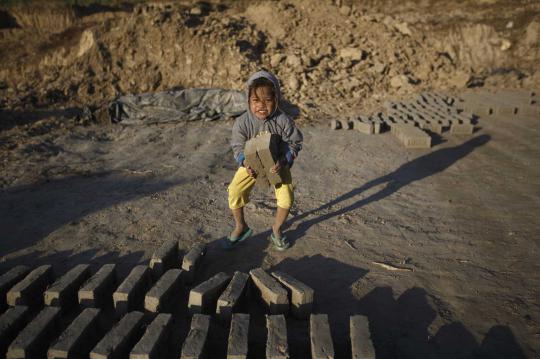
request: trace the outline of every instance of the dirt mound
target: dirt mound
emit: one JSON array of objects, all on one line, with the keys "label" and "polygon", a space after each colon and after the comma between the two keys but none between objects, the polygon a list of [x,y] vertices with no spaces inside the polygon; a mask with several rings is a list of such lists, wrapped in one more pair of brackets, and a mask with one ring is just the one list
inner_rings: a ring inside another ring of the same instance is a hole
[{"label": "dirt mound", "polygon": [[[244,7],[233,2],[229,5],[204,3],[198,5],[170,3],[154,3],[121,8],[77,8],[53,6],[46,11],[39,7],[4,9],[5,14],[16,20],[17,26],[1,30],[2,56],[6,63],[0,73],[1,106],[9,109],[58,106],[80,107],[84,105],[103,106],[120,94],[158,91],[179,87],[216,87],[240,89],[250,73],[261,67],[274,71],[283,82],[285,95],[301,107],[305,119],[328,118],[338,111],[345,114],[378,107],[384,98],[405,96],[427,89],[445,89],[472,86],[539,87],[540,79],[534,66],[539,57],[538,20],[540,5],[524,2],[518,8],[495,4],[480,7],[473,1],[460,6],[439,4],[420,16],[417,10],[425,5],[398,6],[393,16],[386,15],[376,4],[361,7],[339,6],[331,2],[311,2],[298,0],[284,2],[260,2]],[[491,14],[495,19],[488,24],[482,14]],[[492,15],[502,9],[504,15]]]}]

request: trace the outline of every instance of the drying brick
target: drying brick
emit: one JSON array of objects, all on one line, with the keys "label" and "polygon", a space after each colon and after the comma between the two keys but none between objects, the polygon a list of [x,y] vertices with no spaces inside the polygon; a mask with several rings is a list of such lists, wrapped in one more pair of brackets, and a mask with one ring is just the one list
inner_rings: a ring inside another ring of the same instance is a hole
[{"label": "drying brick", "polygon": [[90,307],[103,308],[112,304],[112,294],[116,285],[116,264],[107,264],[102,266],[96,274],[90,278],[78,292],[78,296],[79,304],[84,307]]},{"label": "drying brick", "polygon": [[150,312],[164,312],[172,309],[171,305],[175,297],[180,297],[181,281],[182,270],[178,269],[170,269],[165,273],[149,292],[145,295],[144,305],[145,309]]},{"label": "drying brick", "polygon": [[214,312],[216,303],[218,297],[229,282],[230,278],[227,274],[220,272],[211,278],[195,287],[190,291],[188,307],[192,313],[210,313]]},{"label": "drying brick", "polygon": [[312,311],[314,296],[314,290],[302,282],[283,272],[276,271],[271,274],[285,287],[286,287],[290,294],[291,308],[294,316],[300,319],[308,319]]},{"label": "drying brick", "polygon": [[267,359],[289,359],[289,352],[287,338],[287,329],[286,320],[284,315],[267,315],[266,319],[267,327],[268,335],[267,333],[266,356]]},{"label": "drying brick", "polygon": [[147,328],[143,336],[142,337],[132,350],[128,359],[157,359],[163,357],[167,352],[165,347],[164,349],[164,344],[166,343],[171,331],[172,322],[172,318],[171,314],[162,313],[157,315],[150,325]]},{"label": "drying brick", "polygon": [[230,319],[232,314],[237,308],[240,305],[246,289],[249,275],[238,271],[234,273],[232,280],[229,283],[229,284],[225,290],[217,300],[216,313],[221,320],[226,321]]},{"label": "drying brick", "polygon": [[375,359],[375,352],[371,338],[367,317],[360,315],[356,315],[350,317],[350,337],[351,343],[352,359]]},{"label": "drying brick", "polygon": [[154,279],[158,279],[164,272],[171,268],[177,263],[178,259],[178,240],[169,240],[162,244],[153,254],[150,260],[149,266],[152,272]]},{"label": "drying brick", "polygon": [[79,264],[72,269],[49,287],[44,294],[44,299],[45,305],[59,306],[64,308],[77,303],[77,292],[79,288],[89,276],[89,265],[85,264]]},{"label": "drying brick", "polygon": [[52,267],[49,265],[44,265],[35,269],[27,275],[24,279],[13,286],[7,293],[7,303],[12,306],[19,305],[29,305],[27,306],[42,305],[43,293],[52,280]]},{"label": "drying brick", "polygon": [[184,281],[187,284],[191,284],[195,278],[196,273],[206,252],[206,245],[203,243],[199,243],[194,245],[184,257],[183,259],[182,266]]},{"label": "drying brick", "polygon": [[128,276],[120,285],[113,294],[114,307],[119,315],[122,315],[130,311],[141,308],[144,300],[144,296],[150,284],[150,272],[148,267],[143,265],[135,266]]},{"label": "drying brick", "polygon": [[250,316],[247,314],[236,313],[232,315],[232,316],[228,341],[227,355],[227,359],[246,359],[248,352],[248,339]]},{"label": "drying brick", "polygon": [[143,313],[134,310],[133,312],[127,313],[99,342],[92,350],[90,354],[90,359],[109,359],[126,357],[138,338],[140,330],[143,324],[144,317]]},{"label": "drying brick", "polygon": [[289,302],[286,290],[272,277],[261,268],[257,268],[250,271],[251,279],[258,291],[262,300],[266,304],[268,311],[272,314],[285,314],[288,312]]},{"label": "drying brick", "polygon": [[311,352],[313,359],[334,359],[334,348],[327,314],[312,314],[310,318],[310,330]]},{"label": "drying brick", "polygon": [[189,333],[182,346],[181,355],[181,359],[201,359],[204,354],[205,345],[207,340],[210,323],[210,316],[201,314],[195,314],[192,318],[190,329]]}]

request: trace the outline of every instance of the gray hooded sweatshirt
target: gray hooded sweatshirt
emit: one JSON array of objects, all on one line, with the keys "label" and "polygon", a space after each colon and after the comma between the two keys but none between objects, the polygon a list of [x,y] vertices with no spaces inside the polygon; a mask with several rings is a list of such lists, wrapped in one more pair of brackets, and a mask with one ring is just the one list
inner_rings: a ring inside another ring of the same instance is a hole
[{"label": "gray hooded sweatshirt", "polygon": [[[302,133],[295,127],[293,120],[286,115],[279,107],[281,96],[278,79],[272,74],[266,71],[258,71],[249,78],[246,84],[247,98],[248,102],[247,111],[237,118],[233,126],[231,144],[236,162],[241,166],[245,158],[244,153],[244,149],[246,141],[265,131],[275,134],[280,135],[282,140],[279,147],[278,157],[285,157],[290,167],[302,147],[303,137]],[[263,77],[273,82],[277,105],[275,110],[264,120],[257,119],[250,109],[249,102],[249,88],[253,81]]]}]

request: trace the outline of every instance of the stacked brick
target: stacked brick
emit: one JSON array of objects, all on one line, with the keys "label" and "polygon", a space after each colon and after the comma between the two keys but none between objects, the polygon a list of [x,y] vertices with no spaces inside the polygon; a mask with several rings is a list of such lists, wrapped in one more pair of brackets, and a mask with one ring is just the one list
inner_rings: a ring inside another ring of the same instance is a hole
[{"label": "stacked brick", "polygon": [[[111,264],[104,265],[92,276],[88,265],[78,265],[54,281],[51,265],[32,270],[18,266],[0,277],[7,308],[0,316],[0,358],[88,358],[95,359],[125,357],[132,359],[161,358],[171,345],[176,345],[182,358],[202,358],[210,348],[210,330],[213,318],[229,329],[227,358],[247,358],[250,315],[243,313],[247,299],[256,298],[266,309],[267,342],[266,358],[289,358],[287,338],[287,318],[289,314],[300,320],[311,320],[312,357],[320,357],[321,353],[333,353],[333,345],[327,315],[312,315],[314,296],[313,289],[286,273],[277,271],[269,273],[261,268],[252,269],[249,274],[237,272],[231,277],[225,273],[220,273],[192,287],[189,293],[188,309],[192,316],[189,331],[183,343],[171,343],[174,318],[179,313],[188,313],[185,309],[175,307],[184,291],[196,278],[196,269],[200,267],[205,250],[204,245],[196,245],[187,253],[183,260],[179,261],[178,242],[167,242],[155,252],[148,266],[143,265],[135,266],[122,282],[117,281],[116,266]],[[353,348],[366,357],[373,352],[367,322],[351,318],[351,341]]]},{"label": "stacked brick", "polygon": [[480,91],[469,91],[465,92],[460,95],[456,104],[458,108],[476,115],[483,118],[487,118],[497,116],[508,118],[513,118],[525,116],[538,118],[540,115],[540,96],[537,91],[531,90],[499,90],[494,92]]}]

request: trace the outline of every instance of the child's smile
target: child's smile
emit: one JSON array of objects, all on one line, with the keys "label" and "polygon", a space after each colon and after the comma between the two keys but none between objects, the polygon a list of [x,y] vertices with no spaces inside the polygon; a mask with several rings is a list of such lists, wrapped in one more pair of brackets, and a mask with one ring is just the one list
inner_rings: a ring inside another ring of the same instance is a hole
[{"label": "child's smile", "polygon": [[267,86],[259,87],[254,89],[250,95],[249,104],[251,112],[259,119],[262,120],[266,119],[274,110],[276,106],[276,101],[273,89]]}]

